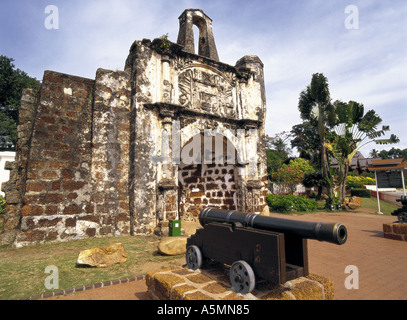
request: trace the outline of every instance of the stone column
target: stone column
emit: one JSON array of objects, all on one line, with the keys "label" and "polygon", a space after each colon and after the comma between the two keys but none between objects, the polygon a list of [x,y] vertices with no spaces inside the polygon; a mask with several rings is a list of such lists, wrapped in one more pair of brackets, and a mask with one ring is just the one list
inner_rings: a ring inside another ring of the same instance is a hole
[{"label": "stone column", "polygon": [[162,116],[163,134],[167,135],[161,139],[165,139],[161,152],[161,175],[158,176],[159,180],[158,184],[157,205],[157,217],[160,222],[172,219],[178,219],[178,186],[177,167],[173,160],[173,143],[172,139],[173,135],[173,121],[174,113],[171,111],[164,108],[160,110],[160,116]]},{"label": "stone column", "polygon": [[161,61],[162,63],[162,83],[161,98],[161,102],[167,103],[171,103],[172,97],[172,88],[170,74],[170,61],[169,57],[165,55],[166,56],[163,56]]},{"label": "stone column", "polygon": [[162,178],[165,179],[173,180],[174,178],[172,159],[172,117],[165,117],[162,122],[164,131],[163,133],[167,136],[161,138],[166,140],[162,146],[162,151],[161,149],[163,159],[162,166]]}]

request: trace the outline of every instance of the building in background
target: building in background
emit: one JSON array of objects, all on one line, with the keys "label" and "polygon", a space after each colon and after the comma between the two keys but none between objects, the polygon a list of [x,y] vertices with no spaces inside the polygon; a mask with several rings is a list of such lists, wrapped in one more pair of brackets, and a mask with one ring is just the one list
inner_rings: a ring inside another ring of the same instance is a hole
[{"label": "building in background", "polygon": [[5,169],[5,166],[6,162],[13,162],[15,159],[16,152],[6,151],[2,152],[0,152],[0,195],[4,197],[4,193],[1,189],[1,187],[2,183],[7,182],[9,179],[10,171]]}]

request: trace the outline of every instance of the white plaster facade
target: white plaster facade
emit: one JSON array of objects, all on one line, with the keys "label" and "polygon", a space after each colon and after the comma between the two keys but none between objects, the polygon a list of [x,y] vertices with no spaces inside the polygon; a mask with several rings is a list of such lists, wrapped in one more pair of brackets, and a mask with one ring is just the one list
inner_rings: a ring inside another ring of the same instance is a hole
[{"label": "white plaster facade", "polygon": [[[8,181],[9,179],[10,172],[9,170],[5,170],[5,166],[6,162],[12,162],[15,160],[16,152],[4,151],[6,152],[0,152],[0,187],[1,185],[1,184]],[[5,193],[1,191],[1,187],[0,189],[0,195],[4,197]]]}]

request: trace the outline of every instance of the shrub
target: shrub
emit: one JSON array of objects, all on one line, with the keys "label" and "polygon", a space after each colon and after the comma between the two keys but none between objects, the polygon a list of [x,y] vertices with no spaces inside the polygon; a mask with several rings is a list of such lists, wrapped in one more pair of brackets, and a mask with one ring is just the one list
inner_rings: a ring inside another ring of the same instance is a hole
[{"label": "shrub", "polygon": [[302,212],[313,211],[317,209],[317,202],[311,199],[306,198],[292,195],[267,195],[266,201],[269,206],[273,211],[282,212],[282,213],[287,212],[293,211]]},{"label": "shrub", "polygon": [[350,189],[353,188],[361,188],[365,185],[374,185],[376,184],[375,179],[369,177],[357,176],[348,176],[347,179],[346,183],[346,187]]},{"label": "shrub", "polygon": [[272,173],[271,177],[273,181],[284,185],[289,188],[292,192],[294,192],[298,184],[302,183],[302,182],[304,178],[304,173],[299,169],[294,167],[286,166],[288,165],[283,165],[283,166],[276,171],[277,172]]},{"label": "shrub", "polygon": [[351,190],[351,194],[352,198],[354,196],[364,198],[371,198],[371,194],[370,190],[360,188],[356,188]]},{"label": "shrub", "polygon": [[6,202],[3,196],[0,195],[0,215],[3,214],[4,214],[4,210],[6,206]]}]

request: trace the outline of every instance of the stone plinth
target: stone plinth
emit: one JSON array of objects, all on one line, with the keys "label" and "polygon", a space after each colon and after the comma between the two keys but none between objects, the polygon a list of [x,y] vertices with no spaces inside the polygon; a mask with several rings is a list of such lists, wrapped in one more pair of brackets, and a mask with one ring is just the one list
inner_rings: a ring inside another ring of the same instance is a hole
[{"label": "stone plinth", "polygon": [[326,278],[316,275],[311,275],[287,282],[286,284],[278,286],[274,286],[264,283],[258,283],[254,291],[246,295],[236,294],[231,287],[227,274],[226,266],[223,268],[218,265],[217,267],[194,271],[183,268],[176,268],[150,272],[146,277],[146,281],[148,288],[148,293],[151,298],[157,300],[333,300],[334,294],[334,286],[332,281]]},{"label": "stone plinth", "polygon": [[391,223],[389,224],[383,224],[383,228],[384,236],[385,238],[394,240],[407,241],[407,224],[395,223]]}]

